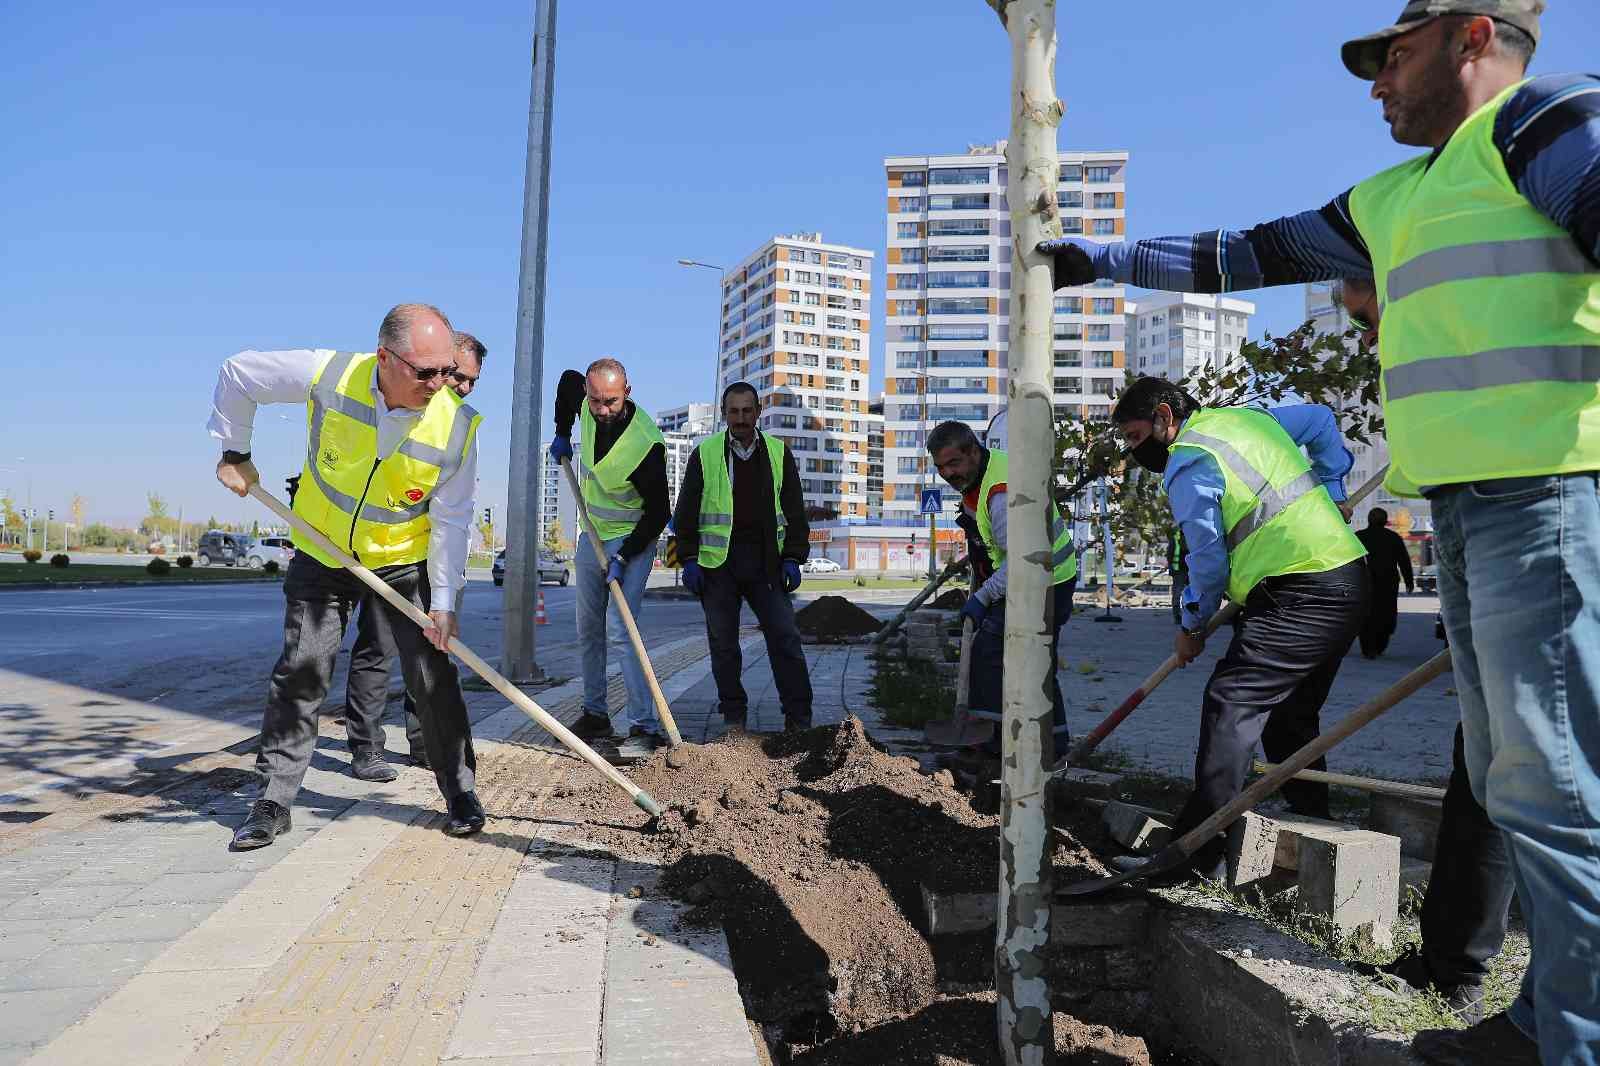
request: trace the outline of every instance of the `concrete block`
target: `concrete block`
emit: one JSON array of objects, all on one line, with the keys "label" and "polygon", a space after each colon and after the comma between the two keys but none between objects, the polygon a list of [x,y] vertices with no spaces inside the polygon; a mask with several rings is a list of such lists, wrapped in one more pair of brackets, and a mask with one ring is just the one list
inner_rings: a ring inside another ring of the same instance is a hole
[{"label": "concrete block", "polygon": [[1074,768],[1054,779],[1055,786],[1063,796],[1109,800],[1115,797],[1120,780],[1120,775],[1087,769]]},{"label": "concrete block", "polygon": [[997,919],[997,892],[959,893],[937,893],[923,885],[922,895],[926,920],[924,930],[927,935],[934,936],[976,932],[995,926]]},{"label": "concrete block", "polygon": [[1171,828],[1147,814],[1140,809],[1118,801],[1109,801],[1102,811],[1102,820],[1110,835],[1121,844],[1137,852],[1157,851],[1171,841],[1172,834]]},{"label": "concrete block", "polygon": [[1392,940],[1392,930],[1397,919],[1400,857],[1399,838],[1369,831],[1352,831],[1331,839],[1304,835],[1299,841],[1299,889],[1297,906],[1303,911],[1330,919],[1342,931],[1352,934],[1365,927],[1370,929],[1373,940],[1379,947]]},{"label": "concrete block", "polygon": [[1068,902],[1058,898],[1052,909],[1051,944],[1063,947],[1106,947],[1140,944],[1145,940],[1150,908],[1147,900],[1139,896],[1120,899],[1079,901]]},{"label": "concrete block", "polygon": [[1147,950],[1142,946],[1131,946],[1105,950],[1105,983],[1108,988],[1118,990],[1129,990],[1150,988],[1152,966]]},{"label": "concrete block", "polygon": [[1227,861],[1230,887],[1240,888],[1269,877],[1274,869],[1298,870],[1300,860],[1299,842],[1305,838],[1333,842],[1345,839],[1363,839],[1350,835],[1371,832],[1352,828],[1348,824],[1288,814],[1269,816],[1252,811],[1239,818],[1227,831]]},{"label": "concrete block", "polygon": [[1371,805],[1367,825],[1369,829],[1400,838],[1402,854],[1432,862],[1434,855],[1439,825],[1442,818],[1442,801],[1379,793],[1371,795]]}]

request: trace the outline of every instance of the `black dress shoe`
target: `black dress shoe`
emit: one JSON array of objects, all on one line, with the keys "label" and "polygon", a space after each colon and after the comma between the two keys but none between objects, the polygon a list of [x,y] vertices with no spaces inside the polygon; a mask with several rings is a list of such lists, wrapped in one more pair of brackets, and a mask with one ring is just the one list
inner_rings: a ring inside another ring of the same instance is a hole
[{"label": "black dress shoe", "polygon": [[398,772],[386,761],[378,750],[370,748],[356,750],[352,755],[351,772],[354,777],[365,781],[382,783],[396,780]]},{"label": "black dress shoe", "polygon": [[577,736],[585,741],[608,740],[614,739],[615,735],[609,717],[583,712],[577,722],[569,728]]},{"label": "black dress shoe", "polygon": [[485,811],[474,792],[465,792],[453,798],[449,803],[450,818],[443,830],[448,834],[455,836],[465,836],[477,833],[484,827],[486,820]]},{"label": "black dress shoe", "polygon": [[235,832],[231,845],[233,850],[248,850],[272,844],[277,836],[288,831],[291,827],[290,810],[275,802],[263,799],[255,802],[250,814]]},{"label": "black dress shoe", "polygon": [[418,750],[410,752],[409,756],[413,764],[418,767],[426,769],[432,768],[425,751]]}]

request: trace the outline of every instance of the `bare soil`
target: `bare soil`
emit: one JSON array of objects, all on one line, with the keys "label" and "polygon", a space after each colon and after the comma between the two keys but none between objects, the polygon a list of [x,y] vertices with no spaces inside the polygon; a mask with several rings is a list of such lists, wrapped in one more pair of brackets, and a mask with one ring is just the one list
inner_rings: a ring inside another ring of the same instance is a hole
[{"label": "bare soil", "polygon": [[[747,735],[660,753],[630,770],[630,776],[670,808],[649,833],[644,816],[608,784],[590,782],[564,796],[592,843],[664,865],[662,888],[694,905],[688,921],[724,926],[750,1018],[780,1029],[797,1064],[871,1063],[998,1063],[993,1046],[994,995],[941,996],[941,963],[916,924],[922,921],[921,884],[945,891],[993,891],[998,863],[997,819],[975,810],[947,772],[924,776],[914,760],[887,754],[853,717],[838,725],[778,736]],[[1057,1040],[1063,1062],[1150,1064],[1143,1041],[1057,1015]],[[1104,875],[1105,869],[1085,850],[1065,839],[1055,855],[1058,878],[1073,880]]]},{"label": "bare soil", "polygon": [[967,592],[958,588],[951,588],[944,592],[925,606],[932,609],[949,610],[958,610],[964,607],[968,596]]},{"label": "bare soil", "polygon": [[834,639],[869,635],[877,632],[881,625],[878,619],[844,597],[829,595],[820,597],[795,613],[796,623],[802,633],[815,638]]}]

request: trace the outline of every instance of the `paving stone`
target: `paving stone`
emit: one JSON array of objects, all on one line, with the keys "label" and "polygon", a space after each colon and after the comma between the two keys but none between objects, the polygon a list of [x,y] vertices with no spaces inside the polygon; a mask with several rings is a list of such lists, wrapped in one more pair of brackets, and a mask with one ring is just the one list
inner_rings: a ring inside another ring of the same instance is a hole
[{"label": "paving stone", "polygon": [[489,1056],[512,1056],[537,1054],[584,1055],[586,1063],[595,1063],[599,1056],[602,996],[600,987],[560,992],[503,993],[492,996],[472,996],[464,1003],[445,1057],[476,1060]]},{"label": "paving stone", "polygon": [[142,889],[136,884],[110,884],[106,885],[87,885],[69,889],[51,888],[11,902],[0,908],[0,921],[40,918],[92,917],[113,906],[127,901]]},{"label": "paving stone", "polygon": [[146,971],[152,973],[245,969],[261,969],[274,963],[291,947],[304,927],[300,924],[236,925],[232,923],[196,931],[175,943],[149,964]]},{"label": "paving stone", "polygon": [[679,1063],[697,1066],[755,1066],[760,1062],[734,980],[730,974],[724,978],[626,981],[607,979],[602,1063],[606,1066],[648,1066],[660,1063]]},{"label": "paving stone", "polygon": [[1172,829],[1138,808],[1118,801],[1110,801],[1105,804],[1102,813],[1102,820],[1112,838],[1133,851],[1142,852],[1159,850],[1171,841]]},{"label": "paving stone", "polygon": [[177,873],[160,875],[135,893],[127,897],[125,903],[130,906],[175,903],[189,903],[226,900],[234,896],[249,885],[255,875],[248,871],[220,873]]},{"label": "paving stone", "polygon": [[71,933],[83,924],[82,919],[60,918],[42,918],[19,920],[0,920],[0,963],[32,958],[55,943],[67,941]]},{"label": "paving stone", "polygon": [[0,1019],[4,1019],[4,1039],[15,1044],[42,1044],[76,1021],[111,992],[104,986],[75,987],[4,992],[0,994]]},{"label": "paving stone", "polygon": [[1299,888],[1296,907],[1308,913],[1325,917],[1346,934],[1366,928],[1377,947],[1392,945],[1392,931],[1397,919],[1401,846],[1397,837],[1369,831],[1358,831],[1329,838],[1301,837],[1299,841]]},{"label": "paving stone", "polygon": [[166,945],[158,940],[107,943],[80,943],[56,945],[24,967],[0,982],[0,992],[96,987],[114,988],[141,971],[149,961],[164,950]]},{"label": "paving stone", "polygon": [[158,904],[110,908],[89,921],[78,923],[61,937],[63,943],[113,943],[125,941],[175,941],[196,927],[218,908],[216,903],[206,902],[182,904]]}]

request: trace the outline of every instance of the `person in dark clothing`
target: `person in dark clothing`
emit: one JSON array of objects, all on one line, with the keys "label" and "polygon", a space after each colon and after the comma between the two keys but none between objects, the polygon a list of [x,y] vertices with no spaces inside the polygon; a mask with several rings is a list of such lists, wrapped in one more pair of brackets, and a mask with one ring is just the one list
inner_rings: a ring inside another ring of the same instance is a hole
[{"label": "person in dark clothing", "polygon": [[606,697],[607,644],[619,656],[627,697],[623,718],[627,736],[619,751],[624,758],[645,758],[664,743],[662,729],[642,667],[628,637],[617,606],[611,602],[610,582],[617,581],[634,619],[639,618],[658,539],[670,516],[664,438],[651,416],[633,401],[625,370],[617,360],[604,357],[591,364],[585,374],[566,370],[558,385],[555,406],[555,436],[548,450],[556,460],[573,460],[575,451],[571,438],[574,422],[581,417],[583,431],[577,468],[583,505],[600,538],[607,565],[602,568],[588,544],[578,546],[576,557],[577,620],[584,685],[583,712],[573,731],[587,740],[611,738],[613,732]]},{"label": "person in dark clothing", "polygon": [[813,693],[789,595],[802,584],[801,567],[809,555],[809,530],[797,463],[786,442],[757,430],[760,406],[757,390],[747,382],[734,382],[722,394],[722,416],[728,428],[701,441],[687,463],[673,520],[685,586],[701,598],[721,713],[731,732],[746,728],[749,700],[741,681],[742,661],[738,632],[741,604],[748,603],[762,627],[787,730],[800,730],[811,726]]},{"label": "person in dark clothing", "polygon": [[1399,534],[1387,528],[1388,514],[1383,508],[1373,508],[1368,514],[1368,527],[1355,534],[1366,549],[1368,557],[1368,571],[1372,584],[1369,612],[1358,637],[1363,657],[1373,660],[1384,652],[1397,626],[1397,604],[1399,584],[1403,578],[1408,592],[1413,592],[1415,587],[1412,565],[1404,540]]}]

